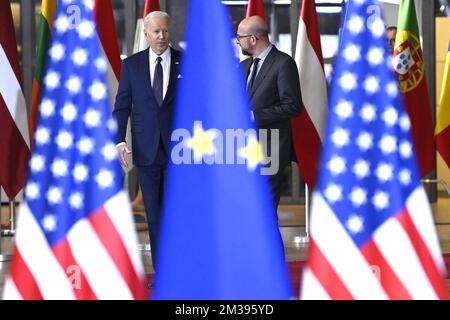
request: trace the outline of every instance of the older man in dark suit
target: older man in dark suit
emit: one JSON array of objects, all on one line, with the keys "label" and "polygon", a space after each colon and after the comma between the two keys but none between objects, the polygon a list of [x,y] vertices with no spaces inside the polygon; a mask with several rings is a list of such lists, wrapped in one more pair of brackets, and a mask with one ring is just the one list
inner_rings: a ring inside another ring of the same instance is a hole
[{"label": "older man in dark suit", "polygon": [[118,123],[118,147],[119,157],[122,165],[127,166],[125,154],[130,152],[125,140],[128,119],[131,115],[132,146],[133,162],[137,168],[147,217],[152,255],[153,267],[157,268],[157,252],[161,210],[170,147],[172,119],[175,103],[176,87],[179,75],[180,52],[169,47],[170,39],[170,19],[166,12],[154,11],[144,18],[144,32],[150,48],[134,54],[123,61],[121,77],[113,113]]},{"label": "older man in dark suit", "polygon": [[[247,86],[252,107],[252,112],[258,129],[268,129],[267,149],[272,158],[278,154],[279,164],[278,170],[269,175],[270,184],[275,207],[279,204],[283,174],[284,169],[291,161],[296,159],[292,141],[291,119],[299,115],[301,104],[299,76],[295,61],[288,55],[280,51],[269,42],[268,35],[268,28],[266,23],[260,16],[253,16],[245,19],[239,24],[237,32],[237,41],[245,55],[251,56],[241,63],[246,76]],[[278,143],[271,140],[277,138],[274,129],[279,131]]]}]

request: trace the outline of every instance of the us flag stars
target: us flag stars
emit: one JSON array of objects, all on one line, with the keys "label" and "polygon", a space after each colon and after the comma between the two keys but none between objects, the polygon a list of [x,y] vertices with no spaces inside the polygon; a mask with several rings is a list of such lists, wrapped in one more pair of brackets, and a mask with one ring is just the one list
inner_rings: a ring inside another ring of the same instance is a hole
[{"label": "us flag stars", "polygon": [[330,88],[328,119],[323,146],[317,187],[313,194],[310,224],[311,245],[309,249],[307,265],[304,269],[300,299],[372,300],[385,299],[447,299],[447,289],[444,277],[446,272],[439,247],[428,199],[421,182],[410,130],[411,125],[406,112],[397,77],[394,72],[385,36],[385,25],[382,20],[379,0],[353,0],[346,3],[339,51],[335,62],[334,73]]},{"label": "us flag stars", "polygon": [[[48,71],[44,81],[45,95],[40,106],[40,122],[35,134],[35,151],[30,161],[30,179],[24,191],[30,208],[36,207],[35,212],[48,212],[39,220],[42,224],[43,229],[53,234],[58,227],[59,216],[65,209],[73,210],[75,218],[84,212],[92,212],[117,191],[114,186],[119,185],[115,182],[121,177],[115,173],[117,164],[117,152],[113,140],[117,127],[112,118],[104,116],[105,111],[109,112],[108,89],[101,76],[106,70],[106,63],[100,52],[88,50],[87,41],[96,35],[93,21],[83,20],[74,26],[74,21],[68,19],[66,15],[59,15],[55,21],[55,41],[49,51]],[[69,51],[65,44],[69,43],[65,38],[68,33],[77,35],[77,44]],[[85,1],[89,8],[93,1]],[[105,130],[109,131],[108,135],[103,134]]]},{"label": "us flag stars", "polygon": [[[339,212],[339,218],[350,234],[356,237],[355,241],[363,240],[365,234],[369,234],[376,226],[371,224],[369,228],[363,212],[371,212],[379,215],[376,220],[380,223],[399,209],[393,201],[390,192],[393,184],[399,185],[405,195],[414,188],[411,183],[417,177],[408,169],[414,159],[412,146],[409,139],[409,120],[405,112],[400,109],[398,84],[379,72],[381,64],[390,65],[390,58],[385,49],[384,24],[380,18],[376,18],[372,21],[366,21],[362,16],[354,15],[347,22],[346,27],[349,31],[343,44],[341,57],[344,66],[333,82],[341,91],[330,104],[330,109],[334,115],[330,128],[331,132],[329,142],[331,146],[325,153],[327,177],[320,187],[324,196],[335,212]],[[374,40],[367,46],[361,45],[365,32],[370,32]]]},{"label": "us flag stars", "polygon": [[[96,29],[104,26],[109,29],[113,20],[111,3],[101,0],[59,0],[57,6],[46,70],[47,74],[42,84],[42,98],[29,168],[24,200],[22,204],[14,246],[14,259],[3,290],[5,299],[52,299],[69,300],[104,299],[108,300],[143,299],[147,297],[144,270],[137,248],[137,238],[128,197],[123,187],[124,174],[117,157],[115,146],[117,127],[111,113],[107,82],[107,57],[102,49],[103,39]],[[93,12],[94,4],[103,16],[105,10],[111,10],[111,16],[97,20]],[[79,285],[73,286],[73,274],[75,269]]]}]

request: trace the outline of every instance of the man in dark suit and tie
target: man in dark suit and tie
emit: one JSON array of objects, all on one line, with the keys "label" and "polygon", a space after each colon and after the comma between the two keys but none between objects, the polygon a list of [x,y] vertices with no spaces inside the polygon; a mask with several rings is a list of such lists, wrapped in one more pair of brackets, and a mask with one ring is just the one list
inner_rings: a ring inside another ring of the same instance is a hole
[{"label": "man in dark suit and tie", "polygon": [[179,76],[180,52],[169,47],[170,39],[170,18],[165,12],[155,11],[148,14],[144,20],[144,33],[149,44],[150,48],[139,52],[129,57],[123,61],[121,75],[113,113],[118,123],[118,143],[117,147],[121,164],[127,166],[125,154],[130,152],[125,139],[128,119],[131,115],[132,146],[133,162],[137,168],[143,196],[149,230],[153,266],[156,271],[157,264],[157,254],[161,209],[170,146],[172,119],[175,103],[176,86]]},{"label": "man in dark suit and tie", "polygon": [[[268,28],[266,23],[260,16],[252,16],[245,19],[239,24],[237,32],[237,42],[240,46],[244,55],[251,56],[241,63],[246,77],[247,89],[251,102],[253,116],[259,129],[264,129],[268,130],[267,151],[272,158],[278,151],[279,166],[278,170],[268,175],[275,207],[279,204],[284,169],[292,160],[296,160],[292,139],[291,119],[299,115],[302,103],[301,99],[298,69],[294,60],[288,55],[280,51],[270,43],[268,36]],[[278,142],[271,139],[277,139],[274,129],[278,130],[279,136]],[[277,148],[273,150],[272,146]]]}]

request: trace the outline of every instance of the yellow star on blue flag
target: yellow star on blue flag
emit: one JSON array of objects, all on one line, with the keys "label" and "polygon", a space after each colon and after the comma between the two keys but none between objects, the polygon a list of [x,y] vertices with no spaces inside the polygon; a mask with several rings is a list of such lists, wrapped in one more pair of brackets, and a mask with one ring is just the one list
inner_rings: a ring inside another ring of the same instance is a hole
[{"label": "yellow star on blue flag", "polygon": [[202,159],[204,155],[213,155],[216,150],[215,146],[213,142],[216,136],[215,132],[211,130],[204,131],[202,125],[195,125],[194,128],[194,136],[187,141],[187,146],[193,150],[194,154],[194,159],[198,161],[198,160]]},{"label": "yellow star on blue flag", "polygon": [[246,159],[247,163],[247,168],[252,171],[256,169],[258,165],[260,165],[264,163],[265,157],[264,159],[263,146],[259,142],[255,136],[250,136],[247,145],[239,150],[239,155],[245,159]]}]

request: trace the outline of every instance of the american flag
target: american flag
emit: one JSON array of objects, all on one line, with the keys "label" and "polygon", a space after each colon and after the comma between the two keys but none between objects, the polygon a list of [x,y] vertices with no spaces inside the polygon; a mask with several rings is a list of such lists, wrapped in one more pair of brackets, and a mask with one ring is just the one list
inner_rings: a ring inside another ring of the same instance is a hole
[{"label": "american flag", "polygon": [[20,210],[14,249],[14,259],[5,285],[4,298],[9,299],[141,299],[146,297],[142,262],[137,250],[137,238],[127,195],[122,189],[123,175],[117,157],[114,141],[116,126],[110,112],[106,79],[107,62],[101,52],[93,16],[93,1],[60,1],[54,24],[54,35],[50,46],[39,119],[35,137],[35,145],[29,165],[29,173],[25,191],[25,200]]},{"label": "american flag", "polygon": [[447,297],[447,289],[444,280],[445,270],[427,196],[420,183],[418,169],[410,132],[410,121],[407,115],[386,47],[385,25],[381,17],[372,13],[382,12],[376,0],[354,0],[348,2],[346,19],[341,47],[336,62],[331,88],[328,120],[318,185],[313,196],[311,219],[311,242],[309,250],[308,265],[303,275],[301,298],[306,299],[443,299]]}]

